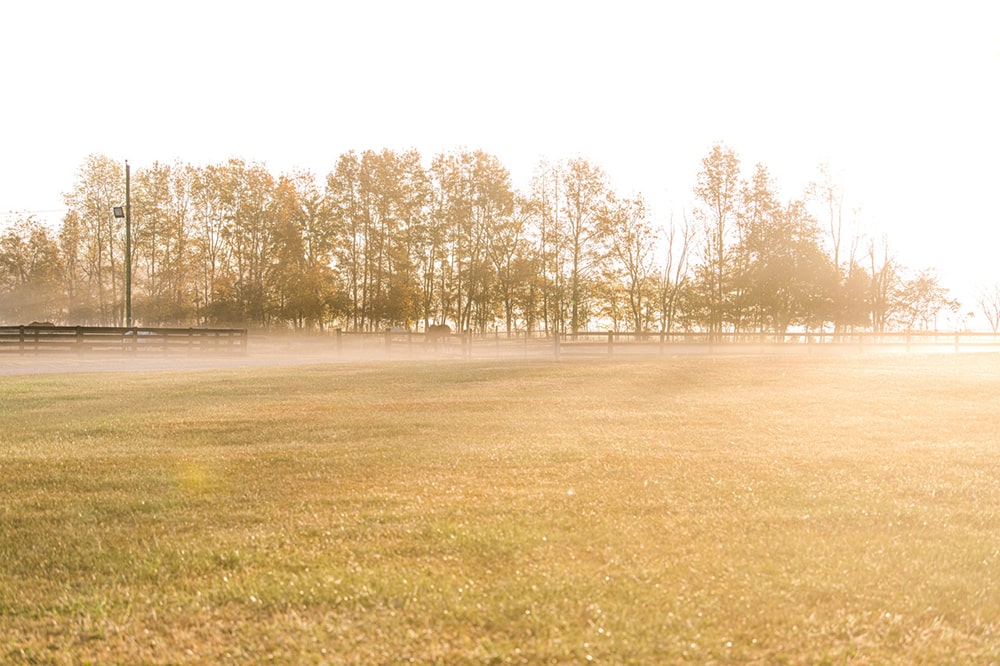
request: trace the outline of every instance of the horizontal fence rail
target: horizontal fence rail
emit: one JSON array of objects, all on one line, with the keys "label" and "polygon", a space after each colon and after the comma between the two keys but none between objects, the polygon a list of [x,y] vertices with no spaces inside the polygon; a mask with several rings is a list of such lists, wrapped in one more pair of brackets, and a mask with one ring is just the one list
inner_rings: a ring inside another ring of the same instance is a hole
[{"label": "horizontal fence rail", "polygon": [[0,326],[0,354],[95,353],[197,353],[244,354],[247,350],[247,329],[179,328],[140,328],[30,325],[20,326]]},{"label": "horizontal fence rail", "polygon": [[[543,333],[457,333],[433,336],[410,331],[352,332],[337,330],[321,335],[295,337],[297,348],[308,347],[310,352],[370,358],[537,358],[701,354],[808,353],[826,351],[852,353],[891,351],[958,352],[979,351],[1000,351],[1000,336],[984,332],[815,333],[764,334],[684,332],[584,332],[547,335]],[[0,326],[0,354],[87,353],[196,353],[245,354],[249,351],[247,329],[199,328],[139,328],[27,325],[23,326]],[[254,343],[267,347],[268,334],[259,334]]]},{"label": "horizontal fence rail", "polygon": [[353,354],[399,356],[446,356],[478,358],[537,357],[582,357],[628,355],[714,353],[806,353],[825,351],[841,352],[914,351],[954,352],[977,351],[1000,351],[1000,337],[992,333],[970,332],[829,333],[752,334],[689,332],[671,333],[649,332],[585,332],[557,334],[493,333],[486,334],[454,333],[444,336],[428,336],[422,332],[393,331],[379,332],[350,332],[338,330],[323,338],[339,354]]}]

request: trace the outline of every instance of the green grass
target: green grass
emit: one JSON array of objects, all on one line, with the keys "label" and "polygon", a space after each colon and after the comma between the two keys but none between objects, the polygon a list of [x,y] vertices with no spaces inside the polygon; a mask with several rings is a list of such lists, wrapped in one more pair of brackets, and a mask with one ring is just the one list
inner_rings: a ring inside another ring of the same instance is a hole
[{"label": "green grass", "polygon": [[1000,355],[941,355],[843,358],[706,357],[645,361],[367,364],[140,374],[73,374],[0,377],[0,663],[41,663],[551,663],[968,664],[1000,661]]}]

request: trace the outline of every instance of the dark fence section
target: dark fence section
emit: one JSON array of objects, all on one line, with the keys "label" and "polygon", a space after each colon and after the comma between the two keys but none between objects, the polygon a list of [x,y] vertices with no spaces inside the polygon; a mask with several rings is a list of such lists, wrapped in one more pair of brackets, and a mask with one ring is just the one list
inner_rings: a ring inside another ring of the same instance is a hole
[{"label": "dark fence section", "polygon": [[243,354],[247,351],[247,329],[99,327],[34,325],[20,326],[0,326],[0,354],[85,353],[196,353]]}]

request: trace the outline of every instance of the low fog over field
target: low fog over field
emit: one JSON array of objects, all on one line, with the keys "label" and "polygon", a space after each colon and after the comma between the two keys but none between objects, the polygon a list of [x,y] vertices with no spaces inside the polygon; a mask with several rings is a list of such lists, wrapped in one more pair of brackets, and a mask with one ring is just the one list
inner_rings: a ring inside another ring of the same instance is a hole
[{"label": "low fog over field", "polygon": [[140,352],[118,351],[52,353],[29,351],[20,354],[11,349],[0,355],[0,375],[72,372],[123,372],[266,367],[359,362],[444,362],[486,360],[565,360],[650,359],[694,355],[825,355],[862,357],[892,353],[965,353],[995,351],[1000,347],[1000,340],[989,334],[962,333],[873,335],[869,334],[834,335],[826,334],[731,336],[716,342],[712,336],[698,333],[666,335],[594,332],[560,336],[450,335],[432,342],[419,333],[397,332],[358,334],[333,333],[325,335],[250,335],[244,353],[239,345],[227,353],[199,352],[190,353],[180,350],[160,351],[156,344]]}]

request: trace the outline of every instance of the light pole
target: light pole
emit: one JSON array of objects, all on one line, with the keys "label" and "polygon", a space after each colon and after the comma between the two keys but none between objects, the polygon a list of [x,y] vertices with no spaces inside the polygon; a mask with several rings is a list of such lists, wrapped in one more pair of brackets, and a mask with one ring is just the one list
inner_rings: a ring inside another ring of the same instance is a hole
[{"label": "light pole", "polygon": [[130,194],[130,168],[126,159],[125,163],[126,195],[124,210],[121,206],[113,208],[114,218],[119,219],[124,217],[125,221],[126,242],[125,257],[126,285],[126,324],[127,328],[132,328],[131,293],[131,217]]}]

